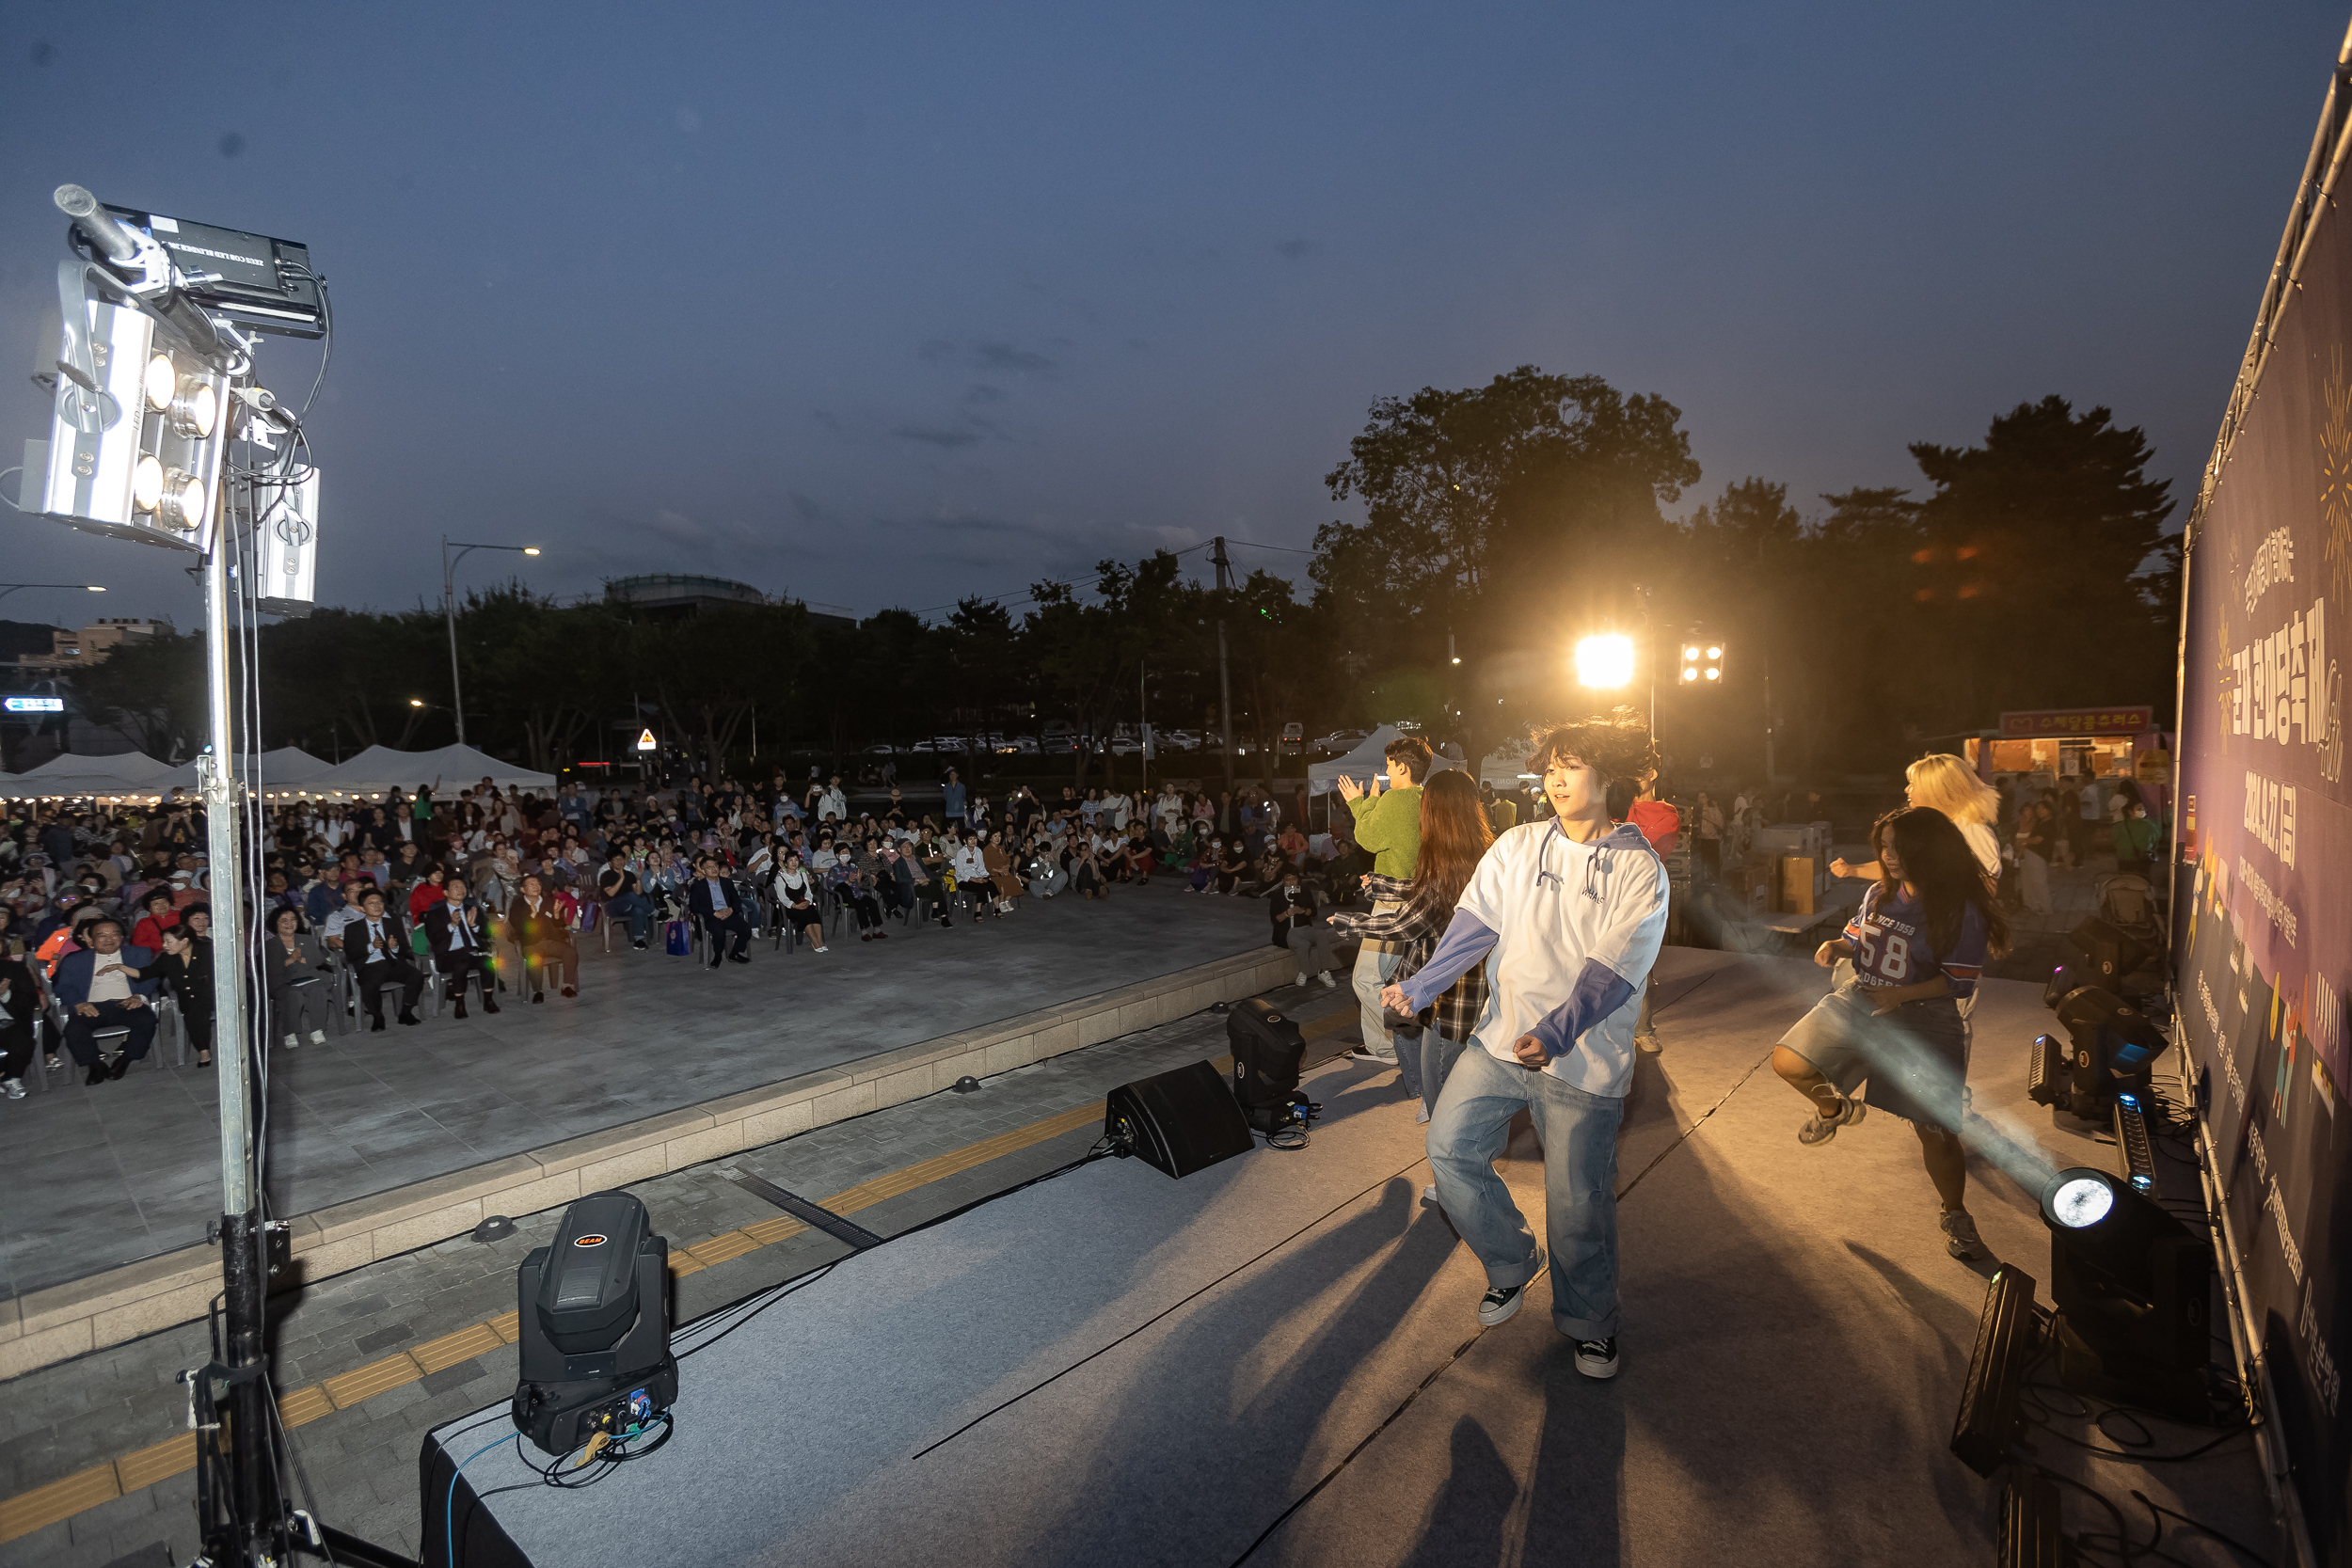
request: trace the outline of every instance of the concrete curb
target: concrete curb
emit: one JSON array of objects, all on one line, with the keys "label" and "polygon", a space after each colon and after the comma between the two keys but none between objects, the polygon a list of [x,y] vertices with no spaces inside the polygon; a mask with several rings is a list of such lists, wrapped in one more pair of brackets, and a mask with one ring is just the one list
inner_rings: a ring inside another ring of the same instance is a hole
[{"label": "concrete curb", "polygon": [[[469,1231],[488,1214],[532,1214],[582,1196],[703,1163],[944,1089],[963,1076],[987,1077],[1189,1015],[1216,1002],[1241,1000],[1289,981],[1295,968],[1292,953],[1268,947],[664,1114],[295,1217],[292,1221],[293,1277],[277,1287],[289,1290]],[[217,1248],[199,1244],[0,1303],[0,1381],[203,1317],[222,1285]]]}]

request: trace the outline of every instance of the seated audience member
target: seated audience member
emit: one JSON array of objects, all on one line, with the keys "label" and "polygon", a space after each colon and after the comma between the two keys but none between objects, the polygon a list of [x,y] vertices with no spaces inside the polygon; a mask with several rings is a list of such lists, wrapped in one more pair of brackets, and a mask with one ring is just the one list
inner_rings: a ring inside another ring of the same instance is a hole
[{"label": "seated audience member", "polygon": [[1296,867],[1285,867],[1280,885],[1268,897],[1274,929],[1295,955],[1298,969],[1295,983],[1304,987],[1311,976],[1327,988],[1336,986],[1331,972],[1334,963],[1332,931],[1321,920],[1321,899],[1311,889],[1304,887]]},{"label": "seated audience member", "polygon": [[209,935],[210,911],[203,905],[192,905],[183,911],[180,923],[163,932],[163,951],[149,973],[163,980],[179,1005],[183,1024],[197,1053],[199,1068],[212,1066],[215,1012],[213,950]]},{"label": "seated audience member", "polygon": [[424,919],[430,909],[443,899],[446,873],[436,863],[409,892],[406,902],[407,921],[412,929]]},{"label": "seated audience member", "polygon": [[272,913],[262,954],[272,1032],[287,1049],[298,1049],[306,1027],[311,1044],[325,1043],[328,996],[323,946],[315,936],[303,931],[299,911],[287,907]]},{"label": "seated audience member", "polygon": [[818,954],[829,951],[824,940],[824,918],[817,879],[807,870],[799,852],[787,851],[785,861],[771,888],[779,908],[778,920],[792,927]]},{"label": "seated audience member", "polygon": [[1072,883],[1085,900],[1093,901],[1104,900],[1107,896],[1107,881],[1094,846],[1090,841],[1081,840],[1075,852],[1070,873]]},{"label": "seated audience member", "polygon": [[561,995],[576,997],[579,958],[568,921],[538,875],[526,872],[521,878],[517,891],[508,906],[505,917],[508,937],[522,952],[532,1004],[545,1001],[546,970],[556,966],[562,977]]},{"label": "seated audience member", "polygon": [[606,918],[627,922],[632,946],[641,951],[647,947],[650,923],[654,912],[652,904],[640,890],[640,880],[637,872],[629,868],[628,851],[616,847],[608,858],[606,868],[598,878],[598,891],[604,899]]},{"label": "seated audience member", "polygon": [[834,850],[834,864],[825,879],[831,895],[850,910],[859,927],[861,941],[886,940],[886,933],[882,932],[882,913],[881,903],[868,877],[859,871],[854,858],[849,848]]},{"label": "seated audience member", "polygon": [[994,888],[997,912],[1008,914],[1016,911],[1018,898],[1027,890],[1019,876],[1000,832],[991,831],[987,834],[982,852],[982,863]]},{"label": "seated audience member", "polygon": [[428,946],[435,966],[445,977],[455,1019],[467,1019],[466,989],[469,979],[478,984],[485,1014],[495,1015],[501,1010],[496,999],[495,959],[486,910],[471,896],[469,886],[462,876],[451,876],[446,880],[443,898],[429,907],[424,917]]},{"label": "seated audience member", "polygon": [[141,901],[142,915],[133,929],[131,944],[151,952],[161,952],[161,939],[164,932],[179,923],[183,915],[174,903],[174,895],[167,886],[150,891]]},{"label": "seated audience member", "polygon": [[[113,917],[101,914],[83,927],[89,942],[60,958],[54,979],[56,995],[69,1010],[64,1040],[75,1062],[87,1069],[86,1085],[123,1078],[132,1064],[147,1056],[157,1028],[152,1004],[162,982],[148,972],[155,957],[148,948],[124,944],[121,924]],[[124,1026],[131,1032],[110,1063],[102,1060],[96,1038],[98,1029]]]},{"label": "seated audience member", "polygon": [[1250,864],[1241,839],[1237,836],[1224,845],[1214,868],[1214,889],[1217,894],[1232,895],[1238,893],[1242,880],[1249,872]]},{"label": "seated audience member", "polygon": [[42,1010],[42,992],[32,970],[21,955],[0,948],[0,1092],[12,1101],[25,1098],[23,1077],[35,1051],[37,1024]]},{"label": "seated audience member", "polygon": [[360,1002],[371,1021],[371,1033],[384,1030],[382,990],[394,982],[402,988],[398,1020],[405,1026],[420,1022],[414,1010],[424,986],[424,977],[413,962],[409,938],[399,918],[388,911],[382,890],[364,884],[339,934],[346,962],[354,964]]},{"label": "seated audience member", "polygon": [[697,875],[688,891],[688,907],[701,923],[709,943],[708,964],[716,969],[723,958],[730,962],[749,963],[748,950],[752,927],[745,912],[745,902],[731,878],[724,875],[718,857],[706,854],[696,864]]},{"label": "seated audience member", "polygon": [[944,927],[949,924],[944,887],[929,866],[916,844],[911,840],[900,846],[892,867],[901,907],[913,911],[916,918],[926,920],[937,919]]}]

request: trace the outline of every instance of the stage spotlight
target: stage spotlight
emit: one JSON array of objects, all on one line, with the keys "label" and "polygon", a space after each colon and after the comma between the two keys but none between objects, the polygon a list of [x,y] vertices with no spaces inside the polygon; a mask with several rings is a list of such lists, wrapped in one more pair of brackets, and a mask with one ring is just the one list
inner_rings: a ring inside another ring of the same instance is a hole
[{"label": "stage spotlight", "polygon": [[160,508],[165,489],[166,477],[162,463],[152,455],[141,455],[135,464],[132,477],[132,498],[134,508],[141,512],[154,513]]},{"label": "stage spotlight", "polygon": [[167,416],[176,434],[193,439],[209,439],[217,422],[218,398],[214,387],[192,376],[179,386],[167,408]]},{"label": "stage spotlight", "polygon": [[2055,1333],[2058,1379],[2070,1389],[2160,1411],[2185,1420],[2206,1423],[2214,1418],[2205,1376],[2210,1355],[2211,1243],[2126,1180],[2089,1166],[2056,1172],[2041,1193],[2041,1211],[2052,1232],[2051,1293],[2060,1315]]},{"label": "stage spotlight", "polygon": [[1573,657],[1576,676],[1580,685],[1590,688],[1611,689],[1626,687],[1632,681],[1634,670],[1634,648],[1630,639],[1622,635],[1603,634],[1584,638],[1576,644]]},{"label": "stage spotlight", "polygon": [[[2146,1093],[2153,1059],[2170,1045],[2160,1027],[2138,1008],[2096,986],[2081,986],[2066,992],[2053,1006],[2058,1019],[2068,1029],[2063,1047],[2051,1036],[2037,1037],[2028,1075],[2028,1098],[2052,1107],[2054,1112],[2094,1122],[2106,1121],[2119,1093]],[[2060,982],[2054,974],[2052,990]]]},{"label": "stage spotlight", "polygon": [[1692,685],[1718,682],[1722,679],[1724,647],[1720,642],[1699,639],[1683,642],[1681,649],[1680,682]]},{"label": "stage spotlight", "polygon": [[1996,1558],[1999,1568],[2061,1568],[2078,1560],[2063,1530],[2058,1485],[2040,1470],[2021,1469],[2011,1474],[2004,1489],[2001,1504]]},{"label": "stage spotlight", "polygon": [[533,1250],[516,1271],[520,1379],[510,1411],[516,1427],[547,1454],[566,1455],[600,1433],[612,1436],[651,1420],[676,1401],[677,1365],[669,1344],[667,1239],[652,1233],[643,1203],[628,1193],[605,1190],[580,1199],[567,1208],[550,1245]]},{"label": "stage spotlight", "polygon": [[178,468],[170,468],[165,472],[160,504],[155,508],[159,521],[167,527],[192,534],[202,528],[207,510],[207,498],[203,481]]},{"label": "stage spotlight", "polygon": [[144,390],[151,406],[158,412],[168,409],[178,393],[180,382],[176,368],[168,355],[157,354],[149,360],[144,376]]},{"label": "stage spotlight", "polygon": [[2037,1348],[2038,1332],[2034,1310],[2035,1281],[2012,1266],[2003,1265],[1991,1277],[1949,1449],[1979,1475],[1988,1477],[2011,1458],[2019,1424],[2019,1402],[2028,1366]]}]

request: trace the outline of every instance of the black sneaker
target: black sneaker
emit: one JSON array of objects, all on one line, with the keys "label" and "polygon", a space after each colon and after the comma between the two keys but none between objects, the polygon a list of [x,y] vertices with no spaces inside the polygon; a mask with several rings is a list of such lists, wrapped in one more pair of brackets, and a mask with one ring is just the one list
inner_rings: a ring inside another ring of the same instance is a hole
[{"label": "black sneaker", "polygon": [[[1481,1325],[1490,1327],[1500,1324],[1514,1316],[1523,1303],[1526,1285],[1514,1286],[1491,1286],[1482,1298],[1477,1311]],[[1541,1274],[1545,1260],[1543,1250],[1538,1246],[1530,1268],[1530,1280]]]},{"label": "black sneaker", "polygon": [[1576,1341],[1575,1363],[1578,1370],[1586,1377],[1598,1380],[1614,1378],[1618,1370],[1619,1360],[1616,1339],[1613,1336],[1606,1339]]}]

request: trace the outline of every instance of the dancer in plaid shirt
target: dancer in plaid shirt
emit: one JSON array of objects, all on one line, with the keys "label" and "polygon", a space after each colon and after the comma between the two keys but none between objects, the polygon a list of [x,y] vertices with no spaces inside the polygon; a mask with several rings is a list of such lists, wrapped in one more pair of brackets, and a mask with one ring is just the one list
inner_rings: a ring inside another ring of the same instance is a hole
[{"label": "dancer in plaid shirt", "polygon": [[[1335,914],[1330,921],[1333,930],[1388,943],[1400,959],[1397,979],[1411,977],[1428,961],[1453,917],[1456,904],[1493,839],[1476,786],[1468,775],[1452,769],[1433,775],[1422,790],[1419,820],[1422,845],[1414,877],[1408,880],[1375,875],[1365,879],[1374,912]],[[1399,1053],[1419,1052],[1420,1122],[1430,1120],[1447,1075],[1467,1045],[1488,999],[1484,966],[1474,966],[1434,1000],[1415,1042],[1403,1028],[1396,1031]],[[1424,1188],[1424,1201],[1436,1203],[1435,1187]],[[1415,1075],[1404,1075],[1409,1089]]]}]

